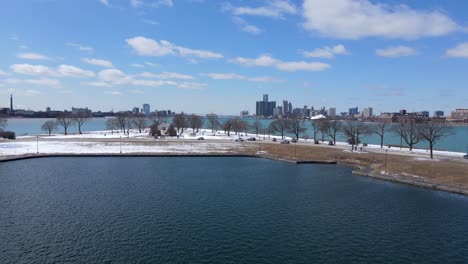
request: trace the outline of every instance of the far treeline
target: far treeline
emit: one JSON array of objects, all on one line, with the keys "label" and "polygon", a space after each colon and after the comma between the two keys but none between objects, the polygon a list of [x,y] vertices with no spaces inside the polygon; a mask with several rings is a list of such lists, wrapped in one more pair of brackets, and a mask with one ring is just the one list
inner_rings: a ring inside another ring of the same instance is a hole
[{"label": "far treeline", "polygon": [[[293,116],[286,119],[275,119],[266,128],[258,118],[251,124],[241,118],[234,118],[222,120],[215,114],[209,114],[204,117],[198,115],[176,114],[169,125],[167,117],[154,114],[149,116],[142,114],[118,113],[116,117],[110,118],[106,122],[106,128],[114,134],[114,130],[129,133],[130,129],[138,129],[140,134],[151,123],[149,134],[153,136],[161,136],[161,130],[165,130],[165,135],[173,137],[178,136],[188,129],[195,133],[207,123],[206,127],[210,128],[213,133],[218,130],[223,130],[226,135],[243,133],[247,136],[248,132],[256,134],[257,138],[260,134],[269,135],[280,135],[283,140],[286,134],[292,134],[297,141],[302,137],[307,138],[306,131],[307,131],[306,122],[311,122],[313,138],[316,144],[322,141],[329,140],[329,145],[336,145],[337,137],[341,132],[348,138],[347,142],[351,145],[359,145],[364,137],[373,134],[379,135],[380,145],[383,149],[385,136],[389,133],[397,134],[412,151],[416,144],[424,141],[429,144],[431,158],[433,158],[433,148],[440,140],[453,134],[452,127],[436,121],[430,121],[419,123],[412,121],[404,121],[394,125],[385,122],[367,123],[356,121],[339,121],[326,119],[314,120],[303,119],[299,116]],[[70,126],[78,126],[78,132],[82,134],[81,128],[90,119],[84,115],[78,114],[65,113],[57,117],[55,121],[50,120],[45,122],[41,128],[50,135],[61,126],[66,136]],[[9,133],[3,132],[8,120],[0,117],[0,133]]]}]

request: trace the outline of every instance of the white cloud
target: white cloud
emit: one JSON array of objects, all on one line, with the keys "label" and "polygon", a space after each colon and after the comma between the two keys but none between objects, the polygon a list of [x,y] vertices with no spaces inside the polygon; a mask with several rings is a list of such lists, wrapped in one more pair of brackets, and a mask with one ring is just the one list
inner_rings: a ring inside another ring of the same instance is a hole
[{"label": "white cloud", "polygon": [[41,92],[37,90],[28,89],[26,90],[25,90],[23,95],[28,96],[36,96],[40,94],[41,94]]},{"label": "white cloud", "polygon": [[100,81],[95,81],[97,82],[85,82],[81,83],[82,85],[98,87],[109,88],[107,87],[111,87],[113,86],[108,83]]},{"label": "white cloud", "polygon": [[277,69],[281,70],[282,71],[322,71],[327,69],[330,68],[330,65],[325,63],[315,62],[295,61],[293,62],[283,62],[279,63],[276,65]]},{"label": "white cloud", "polygon": [[140,20],[143,21],[141,22],[151,25],[159,25],[160,23],[156,21],[147,19]]},{"label": "white cloud", "polygon": [[320,33],[321,35],[339,38],[350,39],[357,39],[367,37],[378,37],[393,38],[414,39],[422,37],[434,37],[446,35],[455,32],[461,28],[449,17],[441,11],[432,11],[416,10],[404,5],[393,6],[372,2],[368,0],[305,0],[303,4],[303,15],[305,19],[304,25],[305,29]]},{"label": "white cloud", "polygon": [[57,72],[62,76],[66,77],[81,78],[85,78],[94,77],[95,75],[95,73],[91,71],[85,70],[82,69],[74,66],[68,65],[61,65],[57,68]]},{"label": "white cloud", "polygon": [[77,49],[81,51],[86,51],[90,52],[93,51],[93,48],[90,46],[83,45],[78,43],[77,43],[70,42],[66,43],[66,45]]},{"label": "white cloud", "polygon": [[4,76],[9,75],[4,71],[0,70],[0,76]]},{"label": "white cloud", "polygon": [[251,7],[247,6],[235,7],[228,3],[223,6],[223,10],[230,12],[234,15],[239,16],[243,15],[258,16],[283,19],[285,15],[292,15],[297,13],[297,9],[295,5],[294,5],[288,1],[284,0],[273,0],[271,1],[266,1],[267,3],[266,5],[257,7]]},{"label": "white cloud", "polygon": [[130,0],[130,5],[134,8],[144,7],[157,8],[164,6],[172,7],[174,4],[173,5],[173,0],[154,0],[150,1],[136,0]]},{"label": "white cloud", "polygon": [[135,79],[132,77],[117,69],[107,69],[99,72],[98,77],[104,82],[116,85],[124,85],[141,86],[156,87],[168,85],[172,85],[173,86],[178,84],[174,81],[158,80],[147,80]]},{"label": "white cloud", "polygon": [[160,65],[156,63],[149,62],[145,62],[145,65],[152,67],[159,67]]},{"label": "white cloud", "polygon": [[253,82],[280,82],[281,80],[276,79],[272,77],[267,76],[255,77],[248,77],[234,73],[206,73],[208,74],[203,74],[201,75],[206,76],[214,80],[245,80]]},{"label": "white cloud", "polygon": [[241,65],[250,67],[253,66],[274,67],[282,71],[320,71],[325,70],[331,67],[329,64],[318,62],[293,61],[286,62],[273,58],[271,55],[265,54],[253,59],[240,57],[237,57],[234,61]]},{"label": "white cloud", "polygon": [[6,79],[5,82],[9,84],[17,84],[21,85],[23,84],[39,86],[47,87],[60,88],[61,88],[61,85],[59,80],[46,78],[42,78],[38,79]]},{"label": "white cloud", "polygon": [[184,74],[182,74],[174,72],[163,72],[160,74],[156,75],[157,78],[166,79],[175,79],[190,80],[194,79],[193,76]]},{"label": "white cloud", "polygon": [[340,44],[332,47],[326,46],[322,48],[317,48],[312,51],[304,51],[303,54],[305,57],[314,58],[334,58],[336,54],[337,55],[344,55],[349,54],[349,53],[344,46],[344,45]]},{"label": "white cloud", "polygon": [[108,6],[109,4],[108,0],[99,0],[100,3],[104,5]]},{"label": "white cloud", "polygon": [[242,31],[253,34],[259,34],[263,32],[264,31],[256,26],[255,26],[248,23],[243,19],[239,17],[233,17],[233,22],[239,26]]},{"label": "white cloud", "polygon": [[208,85],[204,83],[192,82],[184,82],[177,85],[178,88],[187,89],[202,89],[207,87]]},{"label": "white cloud", "polygon": [[455,47],[447,50],[445,54],[446,56],[451,57],[468,58],[468,42],[464,43],[459,44]]},{"label": "white cloud", "polygon": [[127,44],[132,47],[137,54],[141,56],[159,56],[176,55],[184,57],[194,57],[210,59],[216,59],[223,58],[223,55],[211,51],[203,50],[192,49],[180,46],[175,45],[165,40],[158,41],[140,36],[132,38],[126,40]]},{"label": "white cloud", "polygon": [[203,74],[203,75],[215,80],[226,80],[239,79],[243,79],[247,78],[245,76],[233,73],[206,73],[208,74]]},{"label": "white cloud", "polygon": [[115,96],[119,96],[123,94],[122,93],[118,91],[108,91],[104,93]]},{"label": "white cloud", "polygon": [[135,63],[130,65],[131,67],[140,68],[144,68],[145,66],[141,64],[137,64]]},{"label": "white cloud", "polygon": [[26,75],[42,76],[61,77],[70,77],[79,78],[94,77],[95,75],[93,72],[69,65],[62,65],[58,66],[55,70],[43,65],[18,64],[17,64],[9,66],[15,73]]},{"label": "white cloud", "polygon": [[132,94],[144,94],[144,91],[143,90],[134,89],[127,91]]},{"label": "white cloud", "polygon": [[49,60],[49,57],[45,55],[37,53],[19,53],[18,55],[17,53],[17,58],[23,59],[34,60]]},{"label": "white cloud", "polygon": [[391,47],[383,49],[377,49],[376,51],[376,55],[389,58],[404,57],[410,56],[414,56],[418,54],[418,52],[413,48],[405,46],[394,46],[396,47]]},{"label": "white cloud", "polygon": [[98,59],[92,58],[83,58],[82,61],[89,64],[98,66],[112,68],[113,66],[112,62],[107,60]]},{"label": "white cloud", "polygon": [[58,74],[54,71],[47,67],[42,65],[21,64],[15,64],[10,66],[11,70],[16,73],[26,75],[33,75],[38,76],[36,75],[46,76],[44,75],[51,76],[57,76]]}]

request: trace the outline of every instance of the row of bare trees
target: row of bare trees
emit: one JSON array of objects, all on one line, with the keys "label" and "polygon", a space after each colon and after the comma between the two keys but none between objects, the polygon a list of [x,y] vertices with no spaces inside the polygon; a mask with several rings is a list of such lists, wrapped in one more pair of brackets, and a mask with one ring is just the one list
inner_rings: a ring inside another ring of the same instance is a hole
[{"label": "row of bare trees", "polygon": [[78,128],[79,133],[82,134],[82,127],[89,119],[87,116],[81,113],[73,114],[69,113],[65,113],[63,114],[58,116],[55,121],[51,120],[46,121],[41,127],[42,131],[48,132],[49,135],[60,126],[64,129],[64,134],[67,135],[68,131],[71,126],[76,125]]}]

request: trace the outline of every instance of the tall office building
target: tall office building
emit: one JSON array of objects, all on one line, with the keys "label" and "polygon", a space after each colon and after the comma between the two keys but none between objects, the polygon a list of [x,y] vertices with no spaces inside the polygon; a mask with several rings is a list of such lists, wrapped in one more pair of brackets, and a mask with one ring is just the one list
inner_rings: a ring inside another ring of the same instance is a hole
[{"label": "tall office building", "polygon": [[286,115],[284,116],[288,115],[289,109],[289,105],[287,100],[283,100],[283,115]]},{"label": "tall office building", "polygon": [[143,113],[147,116],[149,116],[151,111],[150,110],[150,105],[148,104],[143,104],[143,109],[142,113]]},{"label": "tall office building", "polygon": [[363,117],[366,118],[371,118],[373,115],[373,108],[371,107],[366,107],[368,108],[364,108],[363,113]]},{"label": "tall office building", "polygon": [[257,101],[256,104],[256,115],[259,116],[269,117],[274,115],[274,110],[276,106],[276,102],[275,101],[269,102],[268,99],[268,94],[264,94],[263,97],[263,101]]},{"label": "tall office building", "polygon": [[329,108],[328,113],[328,117],[333,118],[337,117],[336,116],[336,108]]},{"label": "tall office building", "polygon": [[349,111],[348,115],[351,117],[353,117],[357,114],[359,113],[358,107],[354,107],[356,108],[350,108]]}]

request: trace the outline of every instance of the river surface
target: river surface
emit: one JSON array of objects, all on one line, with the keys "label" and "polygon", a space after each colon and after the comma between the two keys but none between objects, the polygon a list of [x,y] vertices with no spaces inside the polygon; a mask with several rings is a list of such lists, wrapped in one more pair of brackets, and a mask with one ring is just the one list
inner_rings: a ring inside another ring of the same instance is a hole
[{"label": "river surface", "polygon": [[0,163],[0,263],[267,263],[468,263],[468,197],[353,175],[349,167],[334,165],[300,165],[253,158],[84,158],[46,158]]},{"label": "river surface", "polygon": [[[468,152],[468,126],[453,127],[453,135],[445,138],[436,144],[435,148],[439,150],[462,152]],[[9,119],[6,130],[14,131],[17,136],[25,135],[44,134],[45,132],[41,131],[41,127],[44,122],[48,120],[56,120],[54,119],[31,119],[25,118],[23,119]],[[87,121],[82,128],[83,131],[99,131],[106,130],[106,118],[95,118]],[[386,133],[384,143],[387,144],[400,145],[400,137],[391,133]],[[362,138],[363,143],[375,144],[380,145],[380,137],[375,134]],[[308,121],[304,123],[307,130],[302,136],[303,137],[313,138],[313,130],[310,122]],[[69,130],[70,133],[77,133],[79,129],[75,126],[71,126]],[[420,148],[428,148],[428,143],[422,142],[416,145]],[[272,120],[260,120],[265,128],[269,125]],[[337,140],[345,142],[348,139],[343,135],[339,135]],[[255,119],[243,119],[251,124],[255,123]],[[205,119],[204,127],[208,128],[209,124]],[[62,129],[58,128],[56,132],[59,133],[63,133]],[[228,118],[220,118],[221,122]],[[319,133],[318,137],[321,137]]]}]

